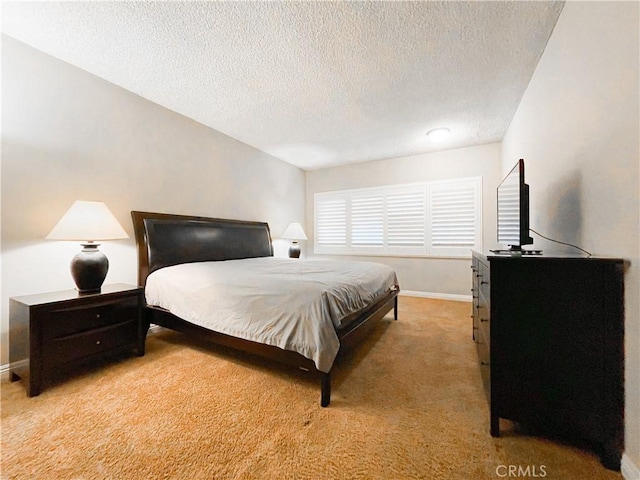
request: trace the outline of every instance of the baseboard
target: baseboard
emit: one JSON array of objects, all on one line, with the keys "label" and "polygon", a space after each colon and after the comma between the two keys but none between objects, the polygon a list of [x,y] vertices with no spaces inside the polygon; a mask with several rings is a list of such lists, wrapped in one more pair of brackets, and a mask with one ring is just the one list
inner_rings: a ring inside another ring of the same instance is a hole
[{"label": "baseboard", "polygon": [[442,293],[424,292],[418,291],[404,290],[400,289],[400,295],[415,297],[436,299],[456,301],[471,302],[473,298],[469,295],[449,294]]},{"label": "baseboard", "polygon": [[640,468],[634,464],[632,460],[624,453],[621,460],[621,474],[625,480],[640,480]]},{"label": "baseboard", "polygon": [[161,330],[163,328],[160,326],[155,324],[151,324],[149,328],[147,333],[150,334],[154,334]]},{"label": "baseboard", "polygon": [[[11,369],[11,364],[5,364],[0,366],[0,375],[4,375],[9,373]],[[26,359],[15,363],[14,365],[19,368],[23,367],[27,364],[27,360]]]}]

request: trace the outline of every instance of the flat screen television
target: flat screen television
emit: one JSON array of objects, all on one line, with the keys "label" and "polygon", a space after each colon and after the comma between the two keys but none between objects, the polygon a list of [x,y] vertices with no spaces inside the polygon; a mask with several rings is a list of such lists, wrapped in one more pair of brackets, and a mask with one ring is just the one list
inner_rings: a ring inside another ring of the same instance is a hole
[{"label": "flat screen television", "polygon": [[[525,182],[525,171],[524,160],[520,158],[518,162],[497,187],[497,231],[498,243],[510,249],[504,251],[498,250],[499,253],[518,252],[528,253],[521,246],[532,244],[533,240],[529,234],[529,186]],[[540,251],[530,251],[535,254]]]}]

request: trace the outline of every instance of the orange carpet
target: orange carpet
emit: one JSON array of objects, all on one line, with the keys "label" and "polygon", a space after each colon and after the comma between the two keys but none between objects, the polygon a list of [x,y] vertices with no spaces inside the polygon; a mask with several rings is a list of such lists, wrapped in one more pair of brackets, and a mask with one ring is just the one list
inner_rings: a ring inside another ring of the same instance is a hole
[{"label": "orange carpet", "polygon": [[128,356],[87,368],[46,387],[39,397],[27,398],[22,384],[1,380],[1,479],[72,479],[458,479],[462,480],[511,478],[509,472],[520,473],[519,477],[571,480],[622,479],[621,474],[604,469],[590,450],[524,434],[505,421],[501,438],[489,437],[488,409],[471,336],[470,303],[400,297],[400,320],[383,319],[368,338],[334,367],[332,400],[329,409],[319,407],[319,382],[306,373],[218,347],[208,345],[160,328],[148,337],[145,357]]}]

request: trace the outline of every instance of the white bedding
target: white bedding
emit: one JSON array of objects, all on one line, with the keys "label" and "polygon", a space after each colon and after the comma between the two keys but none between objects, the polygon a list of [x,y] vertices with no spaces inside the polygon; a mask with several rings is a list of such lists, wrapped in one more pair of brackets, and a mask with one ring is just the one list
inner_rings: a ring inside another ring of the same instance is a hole
[{"label": "white bedding", "polygon": [[264,257],[250,259],[191,263],[162,268],[148,276],[145,291],[147,304],[165,308],[182,319],[218,332],[295,351],[312,360],[320,371],[329,372],[340,346],[336,331],[345,317],[367,306],[390,290],[397,288],[396,274],[391,268],[377,263]]}]

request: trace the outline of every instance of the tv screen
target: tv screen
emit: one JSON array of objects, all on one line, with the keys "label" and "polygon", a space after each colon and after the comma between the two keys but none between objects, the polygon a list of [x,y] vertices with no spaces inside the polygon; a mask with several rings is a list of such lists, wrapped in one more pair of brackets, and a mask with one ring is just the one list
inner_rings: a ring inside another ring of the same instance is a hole
[{"label": "tv screen", "polygon": [[497,189],[498,225],[497,231],[499,244],[510,247],[511,251],[520,251],[522,245],[532,244],[533,240],[529,235],[529,193],[528,186],[525,182],[524,160],[520,159],[499,185]]}]

